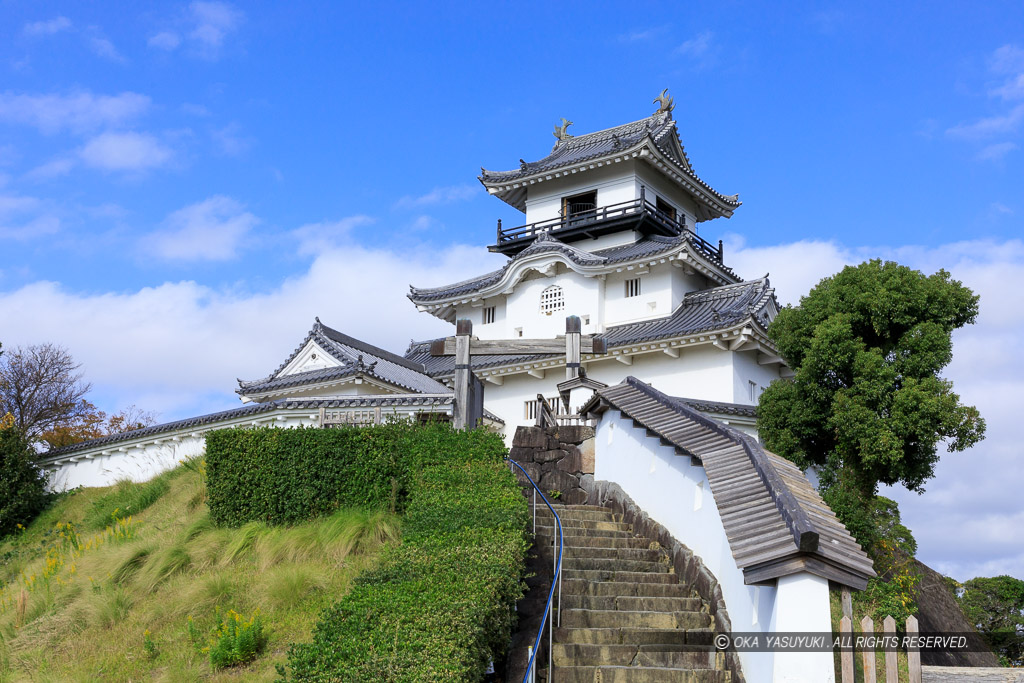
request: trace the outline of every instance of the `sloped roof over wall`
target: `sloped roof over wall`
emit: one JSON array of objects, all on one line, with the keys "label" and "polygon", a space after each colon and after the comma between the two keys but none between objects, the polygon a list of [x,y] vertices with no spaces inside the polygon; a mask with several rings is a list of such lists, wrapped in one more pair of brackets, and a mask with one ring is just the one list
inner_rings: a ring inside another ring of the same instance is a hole
[{"label": "sloped roof over wall", "polygon": [[519,168],[508,171],[489,171],[481,168],[480,182],[493,194],[517,209],[525,211],[526,185],[562,172],[571,172],[582,166],[588,168],[605,160],[619,157],[642,158],[672,176],[691,193],[705,209],[704,219],[731,215],[741,203],[736,195],[725,195],[715,190],[695,173],[685,152],[670,112],[659,112],[647,118],[600,131],[578,136],[569,135],[558,141],[547,156],[535,162],[521,161]]},{"label": "sloped roof over wall", "polygon": [[[428,376],[423,365],[356,339],[324,325],[317,318],[311,330],[299,345],[270,376],[261,379],[250,381],[239,380],[239,388],[235,392],[244,396],[259,395],[298,387],[313,386],[337,381],[356,376],[368,377],[389,385],[416,393],[444,393],[450,391],[447,387]],[[341,365],[302,372],[283,374],[286,368],[312,340]]]},{"label": "sloped roof over wall", "polygon": [[737,566],[743,570],[746,584],[763,583],[783,576],[805,571],[861,590],[875,573],[870,559],[816,492],[802,472],[792,462],[765,450],[751,437],[703,415],[682,400],[667,396],[634,377],[628,377],[623,383],[599,391],[583,409],[583,413],[599,414],[613,408],[680,453],[695,458],[704,468]]}]

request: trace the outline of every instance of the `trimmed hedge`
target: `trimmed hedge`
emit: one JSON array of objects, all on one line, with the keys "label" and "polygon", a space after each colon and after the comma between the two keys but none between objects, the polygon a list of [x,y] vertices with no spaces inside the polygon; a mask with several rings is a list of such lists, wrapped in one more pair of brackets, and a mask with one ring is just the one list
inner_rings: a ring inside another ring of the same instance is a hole
[{"label": "trimmed hedge", "polygon": [[515,618],[512,607],[523,591],[521,582],[526,554],[528,510],[515,479],[502,459],[505,450],[500,438],[480,431],[465,433],[454,432],[445,426],[445,437],[432,433],[412,459],[424,466],[412,478],[403,525],[403,544],[388,549],[377,568],[361,576],[342,600],[324,612],[314,630],[313,643],[293,644],[288,652],[291,678],[297,681],[481,681],[490,660],[504,654]]},{"label": "trimmed hedge", "polygon": [[444,424],[415,425],[408,422],[395,422],[369,427],[344,426],[336,429],[301,428],[295,429],[267,428],[215,430],[206,436],[206,450],[208,503],[214,523],[235,527],[255,520],[275,524],[292,524],[331,512],[340,507],[387,508],[400,512],[404,509],[415,474],[424,466],[441,463],[451,454],[461,461],[498,458],[505,451],[500,438],[482,431],[456,432]]}]

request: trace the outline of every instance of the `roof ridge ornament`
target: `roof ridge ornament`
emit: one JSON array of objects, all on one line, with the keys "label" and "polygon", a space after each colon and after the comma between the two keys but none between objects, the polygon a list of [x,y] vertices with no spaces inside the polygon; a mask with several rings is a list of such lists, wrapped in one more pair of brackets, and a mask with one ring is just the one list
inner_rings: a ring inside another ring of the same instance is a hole
[{"label": "roof ridge ornament", "polygon": [[562,123],[561,127],[556,125],[553,134],[559,142],[567,140],[573,137],[573,135],[567,133],[567,128],[574,123],[563,117],[561,119]]},{"label": "roof ridge ornament", "polygon": [[658,97],[653,100],[653,103],[659,103],[659,108],[653,115],[666,114],[670,114],[674,108],[674,99],[668,94],[668,90],[666,87]]}]

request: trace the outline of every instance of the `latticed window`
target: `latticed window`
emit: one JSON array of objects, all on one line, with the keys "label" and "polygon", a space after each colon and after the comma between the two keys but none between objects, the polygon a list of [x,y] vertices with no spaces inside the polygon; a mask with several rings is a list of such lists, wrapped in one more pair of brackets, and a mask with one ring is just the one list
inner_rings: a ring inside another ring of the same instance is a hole
[{"label": "latticed window", "polygon": [[482,320],[482,324],[490,324],[494,323],[495,319],[495,306],[485,307],[483,310]]},{"label": "latticed window", "polygon": [[641,279],[639,278],[625,280],[625,296],[626,298],[638,296],[641,294]]},{"label": "latticed window", "polygon": [[545,288],[541,293],[540,302],[540,311],[548,315],[564,309],[564,301],[562,287],[555,285]]}]

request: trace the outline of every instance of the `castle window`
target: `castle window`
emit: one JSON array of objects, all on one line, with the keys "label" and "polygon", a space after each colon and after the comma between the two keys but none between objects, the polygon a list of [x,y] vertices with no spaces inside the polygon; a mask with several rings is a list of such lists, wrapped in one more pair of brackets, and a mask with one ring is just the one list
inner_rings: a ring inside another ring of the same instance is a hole
[{"label": "castle window", "polygon": [[489,324],[494,323],[495,319],[495,309],[494,305],[483,309],[482,320],[482,324]]},{"label": "castle window", "polygon": [[540,301],[540,312],[548,315],[564,309],[564,300],[561,286],[554,285],[546,288],[541,292]]},{"label": "castle window", "polygon": [[638,296],[641,294],[641,278],[625,279],[625,296],[626,298]]},{"label": "castle window", "polygon": [[596,208],[597,190],[562,198],[562,216],[568,218],[576,216],[582,216],[589,215],[592,217]]},{"label": "castle window", "polygon": [[674,222],[677,218],[677,211],[675,207],[660,197],[657,197],[656,202],[656,209]]}]

